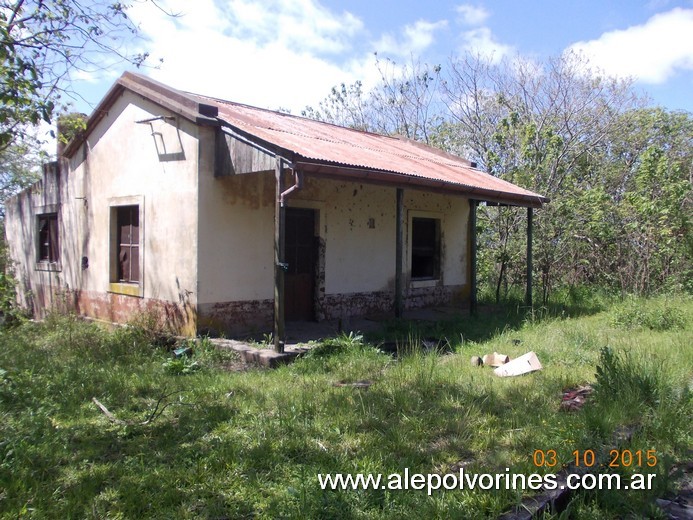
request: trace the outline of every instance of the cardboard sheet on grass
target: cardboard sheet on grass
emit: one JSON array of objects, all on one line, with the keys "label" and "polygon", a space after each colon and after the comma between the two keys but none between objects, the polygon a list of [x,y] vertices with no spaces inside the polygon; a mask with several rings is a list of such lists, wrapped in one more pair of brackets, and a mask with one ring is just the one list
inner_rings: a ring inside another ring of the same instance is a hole
[{"label": "cardboard sheet on grass", "polygon": [[535,353],[531,351],[494,369],[494,374],[501,377],[505,377],[516,376],[540,370],[543,368]]},{"label": "cardboard sheet on grass", "polygon": [[482,360],[484,365],[495,367],[501,366],[509,362],[510,360],[509,356],[495,352],[492,354],[488,354],[483,356]]}]

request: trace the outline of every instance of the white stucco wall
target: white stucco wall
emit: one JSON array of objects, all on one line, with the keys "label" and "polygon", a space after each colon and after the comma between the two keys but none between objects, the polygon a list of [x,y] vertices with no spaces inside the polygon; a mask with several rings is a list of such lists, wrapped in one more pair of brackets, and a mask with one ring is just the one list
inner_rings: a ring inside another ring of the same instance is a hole
[{"label": "white stucco wall", "polygon": [[81,288],[100,292],[109,286],[109,270],[103,267],[109,265],[109,237],[110,206],[120,197],[140,197],[144,203],[144,263],[142,268],[145,297],[177,302],[182,292],[191,292],[193,299],[196,292],[196,269],[197,247],[195,236],[197,225],[196,203],[198,150],[196,126],[178,117],[173,120],[158,120],[151,123],[136,123],[140,121],[171,114],[127,91],[111,108],[108,114],[87,140],[87,160],[80,162],[79,151],[70,162],[71,168],[68,197],[86,196],[88,207],[85,211],[78,209],[79,204],[68,204],[80,213],[86,212],[86,217],[75,215],[75,221],[81,221],[83,250],[90,259],[90,268],[84,271],[76,270],[73,275],[82,277]]},{"label": "white stucco wall", "polygon": [[[101,318],[122,321],[123,315],[136,308],[143,308],[153,301],[192,306],[196,303],[197,240],[197,188],[198,154],[197,126],[179,117],[143,123],[139,121],[173,114],[126,90],[114,103],[79,150],[63,163],[60,199],[60,270],[51,274],[50,284],[54,289],[80,291],[80,308],[86,314],[97,314]],[[111,277],[111,206],[121,203],[141,204],[140,243],[142,248],[141,287],[137,296],[114,294]],[[14,245],[12,253],[24,278],[39,286],[48,284],[47,276],[36,271],[35,250],[36,237],[29,233],[30,238]],[[20,221],[10,218],[10,226],[33,226],[41,195],[32,195],[31,216],[26,209],[27,194],[11,203],[19,204],[22,197],[25,213]],[[88,268],[82,269],[82,257],[88,258]],[[8,228],[8,236],[15,232]]]},{"label": "white stucco wall", "polygon": [[[199,303],[273,299],[274,293],[273,251],[274,239],[274,209],[275,181],[273,172],[214,178],[211,171],[200,176],[200,280]],[[394,188],[305,177],[303,189],[292,193],[288,199],[288,207],[317,209],[319,233],[325,245],[325,294],[338,294],[394,290],[396,192]],[[469,204],[465,198],[405,189],[405,234],[407,241],[404,270],[408,274],[410,257],[409,226],[413,215],[441,218],[441,280],[434,285],[463,285],[467,283],[467,239]]]},{"label": "white stucco wall", "polygon": [[[273,298],[274,290],[274,201],[275,188],[273,172],[240,175],[227,177],[215,178],[211,169],[201,168],[199,183],[200,188],[199,217],[199,303],[206,304],[219,302],[259,300]],[[209,134],[206,139],[214,139]]]},{"label": "white stucco wall", "polygon": [[[396,192],[394,188],[358,183],[351,183],[312,178],[307,180],[305,189],[295,193],[289,204],[296,207],[312,207],[319,210],[322,229],[321,234],[326,243],[325,262],[325,294],[338,294],[377,291],[389,291],[394,289],[396,214]],[[466,283],[466,257],[467,223],[469,207],[467,199],[413,190],[405,190],[404,204],[405,216],[405,249],[403,270],[408,284],[411,253],[411,246],[409,229],[412,216],[423,216],[441,219],[441,278],[437,285],[460,285]]]}]

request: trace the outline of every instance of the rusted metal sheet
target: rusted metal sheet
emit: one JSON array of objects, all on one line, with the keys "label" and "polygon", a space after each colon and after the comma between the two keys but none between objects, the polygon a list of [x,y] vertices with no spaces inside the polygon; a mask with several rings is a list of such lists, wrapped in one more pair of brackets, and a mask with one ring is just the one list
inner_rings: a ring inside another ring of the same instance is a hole
[{"label": "rusted metal sheet", "polygon": [[63,154],[70,158],[119,96],[126,89],[138,94],[179,116],[200,125],[219,126],[247,139],[234,151],[227,139],[222,139],[231,154],[231,159],[222,159],[218,154],[215,169],[215,175],[228,175],[235,168],[235,173],[266,170],[261,152],[267,148],[291,157],[294,167],[306,173],[321,177],[334,177],[350,181],[378,183],[401,188],[410,187],[449,193],[458,193],[477,200],[539,208],[547,198],[476,169],[471,162],[426,145],[400,137],[386,136],[345,128],[300,117],[179,91],[139,74],[126,72],[117,81],[88,120],[86,131],[67,145]]},{"label": "rusted metal sheet", "polygon": [[[485,200],[484,193],[492,200],[506,201],[538,206],[547,201],[545,197],[488,174],[475,168],[470,161],[404,138],[387,136],[355,130],[281,113],[195,95],[190,96],[204,104],[212,104],[218,106],[218,118],[234,128],[250,136],[294,154],[300,167],[308,172],[321,173],[340,172],[346,177],[358,177],[358,169],[400,175],[403,186],[420,183],[424,186],[457,187],[469,193],[478,193],[481,200]],[[396,177],[387,174],[377,181],[396,183]]]}]

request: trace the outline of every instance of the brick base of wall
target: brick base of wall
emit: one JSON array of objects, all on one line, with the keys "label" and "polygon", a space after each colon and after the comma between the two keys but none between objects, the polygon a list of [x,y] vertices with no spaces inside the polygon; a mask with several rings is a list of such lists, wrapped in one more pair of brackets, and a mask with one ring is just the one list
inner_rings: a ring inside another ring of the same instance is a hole
[{"label": "brick base of wall", "polygon": [[257,300],[203,304],[198,304],[198,333],[216,336],[223,334],[230,336],[251,336],[256,337],[273,329],[274,309],[274,300]]},{"label": "brick base of wall", "polygon": [[[213,335],[225,334],[229,336],[247,336],[258,337],[273,330],[274,302],[269,300],[259,300],[205,304],[198,305],[198,332]],[[394,304],[394,295],[388,291],[369,292],[323,295],[316,303],[315,313],[317,321],[334,320],[378,314],[385,314],[393,312]],[[464,286],[439,286],[410,289],[405,301],[405,309],[413,309],[461,303],[466,295]]]},{"label": "brick base of wall", "polygon": [[[58,290],[52,287],[39,286],[35,294],[34,299],[31,303],[36,317],[43,318],[50,312],[74,312],[83,316],[111,323],[136,323],[139,319],[142,323],[148,321],[149,325],[161,327],[161,330],[177,335],[192,336],[196,331],[196,318],[194,308],[189,304],[180,304],[168,301],[144,298],[112,293],[62,289]],[[152,323],[153,319],[159,323]]]},{"label": "brick base of wall", "polygon": [[[264,333],[271,332],[273,327],[274,303],[272,299],[202,304],[198,305],[196,311],[192,304],[184,304],[117,294],[70,290],[55,291],[51,288],[42,287],[35,292],[33,304],[37,317],[43,317],[51,310],[63,312],[70,311],[92,318],[113,323],[128,323],[147,313],[156,318],[172,333],[189,336],[199,334],[260,337]],[[369,292],[323,295],[316,304],[316,319],[320,321],[341,319],[371,315],[393,313],[394,295],[388,291]],[[405,309],[412,309],[460,303],[466,295],[464,286],[442,286],[410,289],[405,299]]]}]

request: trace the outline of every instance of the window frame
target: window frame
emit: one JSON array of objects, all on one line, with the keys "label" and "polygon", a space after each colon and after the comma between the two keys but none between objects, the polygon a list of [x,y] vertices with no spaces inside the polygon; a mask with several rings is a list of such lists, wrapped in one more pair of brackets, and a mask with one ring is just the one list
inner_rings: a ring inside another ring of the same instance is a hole
[{"label": "window frame", "polygon": [[[35,238],[36,270],[49,271],[59,271],[62,269],[61,264],[61,244],[60,213],[58,205],[50,205],[37,208],[35,215]],[[42,233],[42,221],[47,221],[49,226],[53,223],[53,232],[48,228],[48,244],[43,244]],[[43,255],[43,250],[44,246],[48,247],[48,256]]]},{"label": "window frame", "polygon": [[[145,237],[144,196],[139,195],[134,196],[111,198],[109,203],[109,277],[108,292],[112,293],[138,297],[144,297],[145,263],[144,247]],[[136,245],[132,242],[124,245],[130,248],[131,253],[133,248],[137,248],[137,259],[139,276],[137,281],[121,277],[120,265],[121,239],[121,232],[119,224],[119,216],[125,208],[136,209],[138,222],[138,241]]]},{"label": "window frame", "polygon": [[[37,269],[42,270],[55,271],[60,269],[60,219],[57,211],[47,211],[36,214],[36,263]],[[47,224],[47,229],[42,225],[45,221]],[[45,237],[46,243],[44,243],[44,228],[46,233]],[[47,248],[46,254],[44,256],[44,248]]]},{"label": "window frame", "polygon": [[[116,262],[116,271],[117,273],[115,281],[119,283],[126,283],[139,284],[141,277],[139,262],[139,250],[140,246],[139,233],[139,206],[134,205],[116,207],[116,239],[118,258]],[[129,260],[126,265],[123,261],[123,255],[124,251],[130,259],[136,258],[136,261]]]},{"label": "window frame", "polygon": [[[443,281],[443,236],[444,218],[443,214],[435,212],[419,211],[413,210],[408,213],[408,247],[407,256],[409,280],[411,288],[424,287],[430,287],[440,285]],[[414,242],[414,231],[415,223],[420,220],[429,220],[435,222],[434,252],[433,257],[435,262],[433,276],[415,276],[413,272],[414,268],[414,254],[417,246]]]}]

